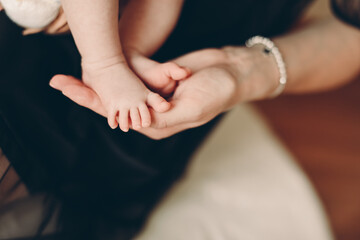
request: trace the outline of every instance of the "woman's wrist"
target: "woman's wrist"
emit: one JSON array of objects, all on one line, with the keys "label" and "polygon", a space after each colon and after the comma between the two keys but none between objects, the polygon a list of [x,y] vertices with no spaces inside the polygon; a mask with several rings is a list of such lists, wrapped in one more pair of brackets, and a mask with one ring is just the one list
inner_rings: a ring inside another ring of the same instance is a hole
[{"label": "woman's wrist", "polygon": [[225,47],[221,49],[226,53],[227,57],[226,63],[237,81],[237,96],[238,102],[244,102],[269,98],[278,86],[280,76],[276,62],[274,57],[264,53],[262,46],[255,46],[251,48],[239,47]]},{"label": "woman's wrist", "polygon": [[90,58],[82,57],[81,62],[82,67],[84,68],[93,70],[102,69],[115,65],[120,64],[126,64],[126,59],[124,55],[122,54],[115,54],[109,56],[98,58]]},{"label": "woman's wrist", "polygon": [[287,82],[287,73],[285,63],[284,61],[281,53],[275,44],[271,39],[265,37],[259,36],[254,36],[246,41],[245,45],[247,46],[245,47],[251,48],[255,46],[260,45],[262,48],[263,53],[267,54],[268,55],[272,55],[274,60],[275,60],[280,77],[279,79],[278,86],[271,95],[270,97],[272,98],[276,97],[282,93],[284,89]]}]

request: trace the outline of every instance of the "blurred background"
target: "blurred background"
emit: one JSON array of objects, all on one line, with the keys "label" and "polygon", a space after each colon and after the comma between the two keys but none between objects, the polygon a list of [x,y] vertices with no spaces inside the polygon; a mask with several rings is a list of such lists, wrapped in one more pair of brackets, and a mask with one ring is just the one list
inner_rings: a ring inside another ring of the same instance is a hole
[{"label": "blurred background", "polygon": [[283,142],[294,155],[315,187],[324,205],[337,239],[342,240],[360,240],[360,93],[360,78],[351,84],[332,92],[303,96],[284,96],[272,101],[265,101],[255,104],[265,116]]},{"label": "blurred background", "polygon": [[[355,81],[339,89],[324,93],[295,96],[282,96],[274,100],[258,102],[256,106],[264,115],[277,134],[294,155],[314,185],[324,205],[337,240],[360,240],[360,80],[359,76]],[[316,15],[320,17],[326,17],[330,12],[329,3],[325,0],[321,0],[316,2],[308,12],[306,18]]]}]

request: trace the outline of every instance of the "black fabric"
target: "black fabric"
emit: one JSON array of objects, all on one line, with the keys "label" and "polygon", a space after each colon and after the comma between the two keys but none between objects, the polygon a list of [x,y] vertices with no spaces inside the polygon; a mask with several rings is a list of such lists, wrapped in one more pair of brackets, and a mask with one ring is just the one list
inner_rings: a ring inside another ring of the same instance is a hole
[{"label": "black fabric", "polygon": [[[19,28],[10,22],[2,12],[0,21],[0,146],[32,193],[44,192],[48,194],[50,200],[61,203],[60,223],[63,234],[69,234],[63,239],[130,239],[138,232],[154,205],[174,181],[180,177],[186,167],[190,156],[216,122],[215,120],[201,127],[185,131],[169,138],[159,141],[152,140],[135,132],[123,133],[119,130],[111,130],[104,118],[72,102],[48,86],[49,78],[58,73],[80,76],[80,59],[71,36],[48,36],[41,34],[22,37]],[[196,49],[229,45],[240,45],[249,37],[258,34],[269,36],[281,33],[291,26],[310,0],[297,1],[291,0],[228,0],[219,2],[214,0],[187,0],[181,18],[174,32],[159,52],[155,55],[155,59],[163,61]]]},{"label": "black fabric", "polygon": [[332,8],[334,12],[339,18],[348,23],[358,28],[360,28],[360,0],[332,0]]}]

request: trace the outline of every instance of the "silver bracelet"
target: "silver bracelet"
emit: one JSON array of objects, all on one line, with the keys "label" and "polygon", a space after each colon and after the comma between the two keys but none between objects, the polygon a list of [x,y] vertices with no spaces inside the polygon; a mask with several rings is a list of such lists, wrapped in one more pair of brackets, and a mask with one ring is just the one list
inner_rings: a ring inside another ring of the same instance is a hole
[{"label": "silver bracelet", "polygon": [[260,44],[265,46],[264,51],[267,54],[273,54],[274,57],[280,74],[279,84],[277,88],[275,90],[269,97],[273,98],[281,94],[283,91],[287,82],[287,76],[285,64],[281,54],[279,50],[275,45],[273,41],[268,38],[267,38],[260,36],[254,36],[246,41],[245,45],[249,48],[254,46],[255,45]]}]

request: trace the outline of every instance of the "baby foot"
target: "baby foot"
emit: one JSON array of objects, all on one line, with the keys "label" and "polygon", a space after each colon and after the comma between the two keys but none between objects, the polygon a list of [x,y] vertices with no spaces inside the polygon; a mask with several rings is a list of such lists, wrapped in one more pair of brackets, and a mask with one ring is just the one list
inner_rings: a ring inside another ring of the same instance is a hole
[{"label": "baby foot", "polygon": [[151,124],[151,117],[148,105],[158,112],[164,112],[170,109],[170,104],[162,97],[158,94],[150,91],[136,75],[124,64],[116,64],[100,70],[94,70],[83,65],[83,76],[84,82],[90,86],[99,96],[107,111],[108,117],[108,123],[110,127],[114,129],[119,125],[120,129],[125,132],[129,131],[131,125],[136,131],[142,127],[149,127]]},{"label": "baby foot", "polygon": [[132,61],[134,69],[138,76],[143,80],[146,85],[154,91],[159,93],[163,96],[168,96],[172,94],[177,84],[177,81],[185,79],[191,75],[191,70],[188,68],[179,66],[179,65],[173,62],[159,63],[144,57],[140,57],[142,58]]}]

